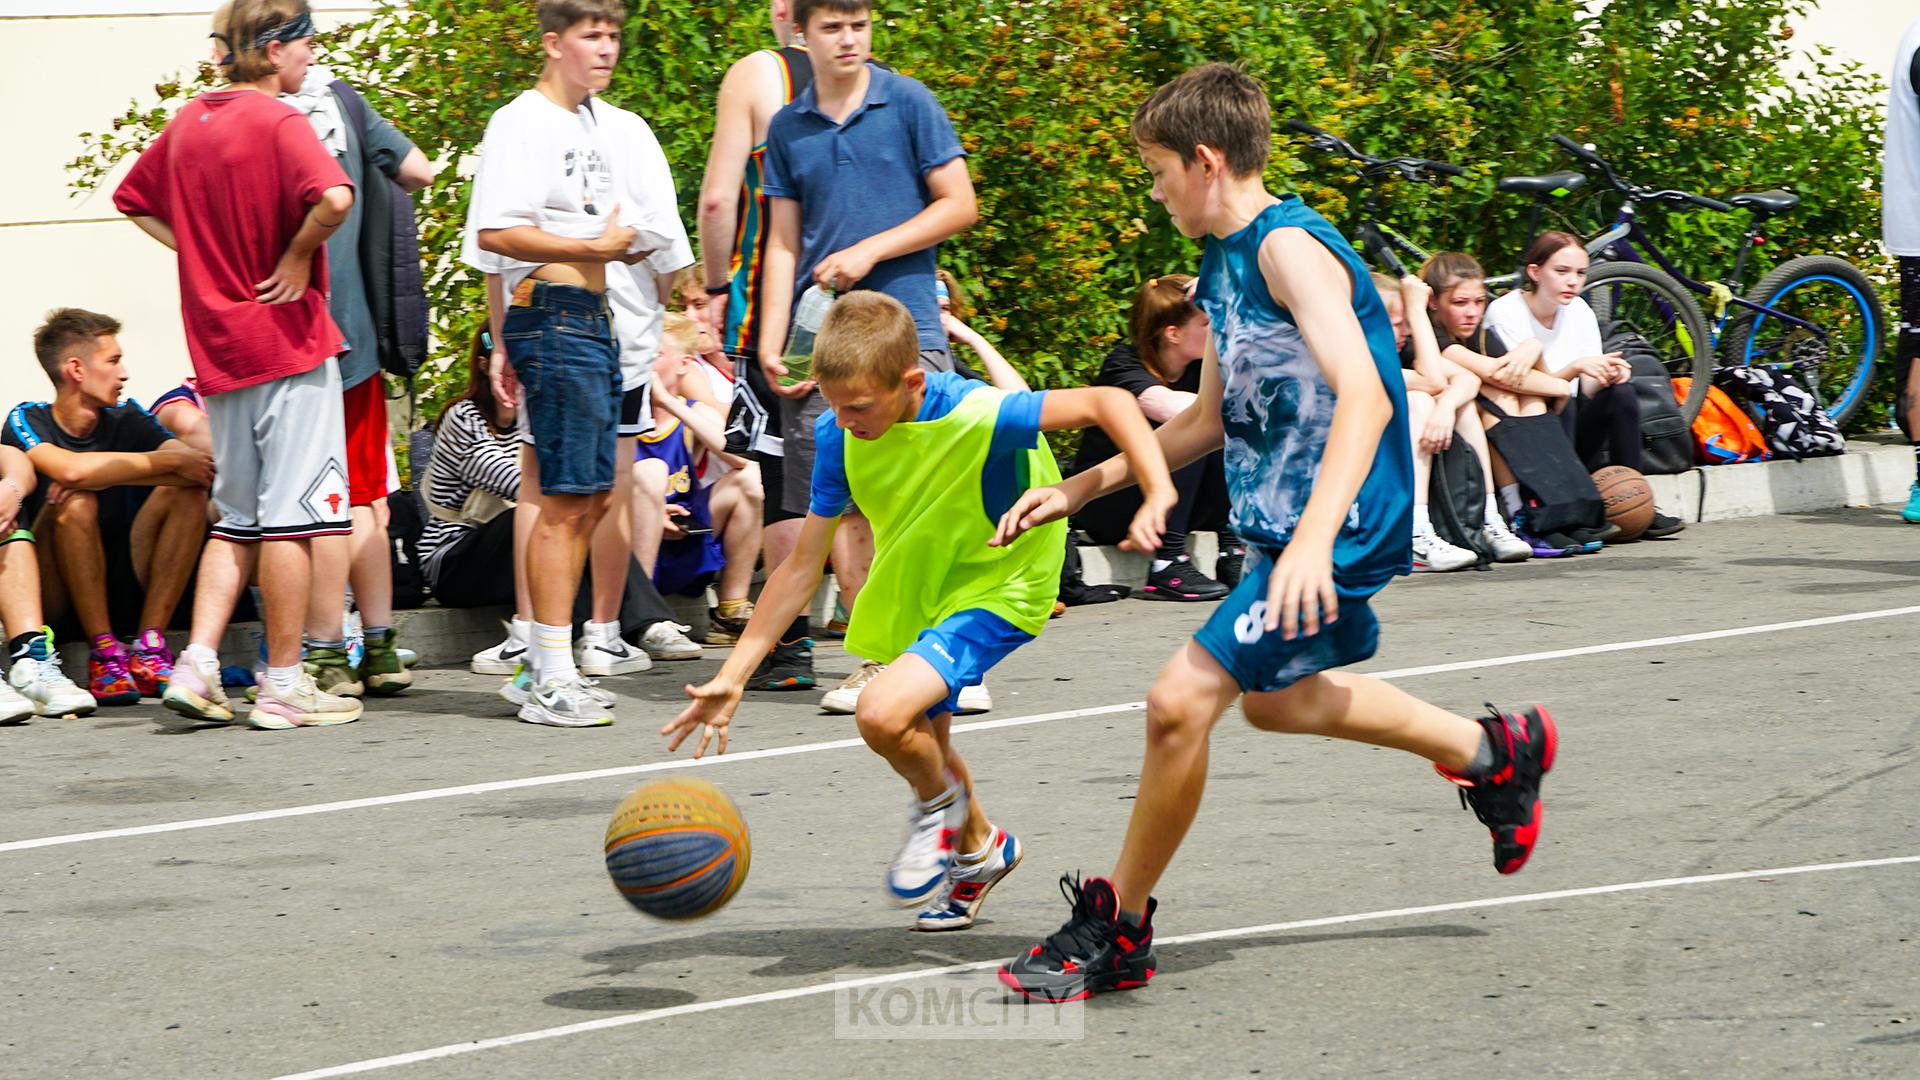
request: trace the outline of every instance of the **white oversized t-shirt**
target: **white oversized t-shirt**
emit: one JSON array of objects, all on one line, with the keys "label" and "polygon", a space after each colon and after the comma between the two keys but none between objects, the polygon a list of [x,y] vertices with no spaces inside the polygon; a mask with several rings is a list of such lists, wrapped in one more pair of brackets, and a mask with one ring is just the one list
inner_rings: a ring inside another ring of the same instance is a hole
[{"label": "white oversized t-shirt", "polygon": [[1595,313],[1583,298],[1575,297],[1571,303],[1561,309],[1552,328],[1545,327],[1534,318],[1522,290],[1513,290],[1499,297],[1488,306],[1484,321],[1510,349],[1530,338],[1539,340],[1543,348],[1543,366],[1550,373],[1558,375],[1572,362],[1605,353]]},{"label": "white oversized t-shirt", "polygon": [[1884,145],[1882,197],[1883,203],[1883,240],[1890,253],[1897,256],[1920,256],[1920,89],[1914,82],[1915,54],[1920,51],[1920,19],[1909,25],[1899,44],[1890,78],[1891,87]]},{"label": "white oversized t-shirt", "polygon": [[644,119],[594,98],[571,112],[531,88],[491,116],[484,138],[470,202],[462,261],[484,272],[501,275],[509,292],[542,264],[509,259],[478,247],[479,231],[530,225],[558,236],[581,240],[598,236],[617,207],[618,221],[638,231],[630,251],[652,250],[654,254],[639,264],[608,263],[606,277],[615,333],[620,345],[623,389],[632,389],[646,382],[657,354],[663,305],[655,283],[655,273],[671,273],[693,262],[691,244],[679,215],[673,177],[659,144]]}]

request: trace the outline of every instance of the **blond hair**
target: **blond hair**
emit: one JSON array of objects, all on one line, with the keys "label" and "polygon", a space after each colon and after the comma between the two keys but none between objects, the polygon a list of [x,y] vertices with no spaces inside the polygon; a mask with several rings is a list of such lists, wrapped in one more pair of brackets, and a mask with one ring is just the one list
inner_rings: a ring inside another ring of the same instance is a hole
[{"label": "blond hair", "polygon": [[228,78],[235,84],[250,83],[275,75],[277,69],[268,57],[266,46],[254,44],[260,37],[312,13],[306,0],[229,0],[214,13],[214,36],[228,48],[228,54],[223,62]]},{"label": "blond hair", "polygon": [[662,341],[673,345],[690,354],[697,353],[697,343],[699,332],[699,327],[695,320],[682,312],[672,311],[663,315],[662,330]]},{"label": "blond hair", "polygon": [[839,297],[829,309],[816,338],[812,374],[820,383],[869,383],[887,389],[898,387],[906,373],[917,365],[919,354],[917,328],[910,313],[900,301],[877,291],[862,290]]}]

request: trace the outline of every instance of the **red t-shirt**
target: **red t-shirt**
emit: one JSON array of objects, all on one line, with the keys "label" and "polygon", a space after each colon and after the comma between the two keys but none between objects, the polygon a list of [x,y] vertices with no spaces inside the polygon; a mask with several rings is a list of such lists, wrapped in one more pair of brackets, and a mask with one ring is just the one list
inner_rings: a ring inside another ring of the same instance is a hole
[{"label": "red t-shirt", "polygon": [[250,89],[209,92],[186,104],[138,160],[114,194],[115,205],[124,215],[156,217],[170,226],[176,238],[183,318],[190,355],[202,394],[217,394],[308,371],[343,350],[343,335],[327,312],[325,246],[315,250],[309,287],[298,302],[271,306],[257,302],[255,284],[270,277],[310,208],[327,188],[351,183],[300,112],[273,97]]}]

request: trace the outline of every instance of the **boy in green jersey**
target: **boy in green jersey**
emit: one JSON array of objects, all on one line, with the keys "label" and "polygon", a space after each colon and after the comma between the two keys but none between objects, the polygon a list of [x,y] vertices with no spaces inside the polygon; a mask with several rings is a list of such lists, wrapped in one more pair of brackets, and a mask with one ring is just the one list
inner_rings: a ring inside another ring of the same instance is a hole
[{"label": "boy in green jersey", "polygon": [[816,593],[840,514],[854,501],[874,526],[876,550],[871,573],[852,610],[846,641],[849,652],[890,665],[860,694],[855,718],[862,736],[914,789],[905,839],[887,874],[886,891],[898,906],[921,908],[916,925],[925,931],[970,927],[985,895],[1022,857],[1018,840],[990,824],[973,793],[972,776],[948,740],[957,693],[1038,633],[1051,614],[1066,542],[1064,522],[1041,528],[1006,546],[990,546],[999,518],[1028,488],[1058,481],[1058,468],[1040,433],[1096,424],[1114,439],[1144,491],[1125,547],[1152,552],[1176,497],[1158,442],[1130,394],[1110,387],[1008,393],[951,373],[929,373],[919,367],[915,324],[903,304],[879,292],[854,292],[837,299],[816,339],[813,373],[831,409],[818,419],[810,508],[794,553],[769,578],[750,623],[720,673],[704,686],[686,688],[694,703],[662,730],[672,750],[699,728],[698,757],[717,733],[722,754],[745,679]]}]

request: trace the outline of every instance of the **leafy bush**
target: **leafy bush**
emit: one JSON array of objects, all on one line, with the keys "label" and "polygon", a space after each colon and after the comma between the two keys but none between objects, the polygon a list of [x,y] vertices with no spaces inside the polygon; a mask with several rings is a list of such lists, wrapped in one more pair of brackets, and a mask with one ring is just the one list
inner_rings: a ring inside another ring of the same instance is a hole
[{"label": "leafy bush", "polygon": [[[1339,5],[1261,0],[1161,0],[1152,6],[1108,0],[959,0],[906,13],[882,8],[875,53],[930,86],[950,112],[970,154],[983,219],[942,253],[972,292],[981,325],[1039,386],[1085,382],[1122,329],[1124,307],[1139,281],[1196,263],[1197,253],[1149,202],[1147,179],[1127,133],[1132,109],[1155,86],[1199,61],[1235,59],[1266,81],[1277,117],[1302,116],[1377,153],[1429,155],[1471,167],[1445,188],[1400,185],[1386,192],[1386,217],[1428,247],[1470,249],[1497,272],[1523,247],[1528,203],[1494,194],[1497,176],[1567,166],[1546,136],[1557,131],[1593,142],[1629,176],[1714,193],[1788,184],[1806,200],[1770,234],[1771,259],[1819,251],[1852,257],[1884,284],[1892,273],[1878,246],[1879,81],[1824,54],[1794,67],[1786,27],[1812,0],[1610,0],[1596,11],[1575,0],[1349,0]],[[528,0],[386,0],[369,19],[319,40],[320,60],[356,84],[433,158],[459,163],[478,143],[488,115],[535,79],[541,56]],[[730,61],[770,42],[764,7],[695,0],[631,0],[624,59],[606,96],[648,118],[677,169],[683,212],[691,228],[718,84]],[[469,169],[448,169],[419,197],[439,353],[422,386],[426,409],[464,383],[464,345],[484,317],[480,280],[457,261]],[[132,107],[73,164],[76,186],[96,185],[116,160],[146,144],[183,99],[212,84],[211,67],[157,86],[158,105]],[[1649,217],[1670,252],[1697,274],[1728,272],[1745,214]],[[1347,173],[1277,136],[1269,182],[1298,192],[1338,223],[1354,210],[1356,187]],[[1591,194],[1569,205],[1570,225],[1590,233],[1598,208]]]}]

